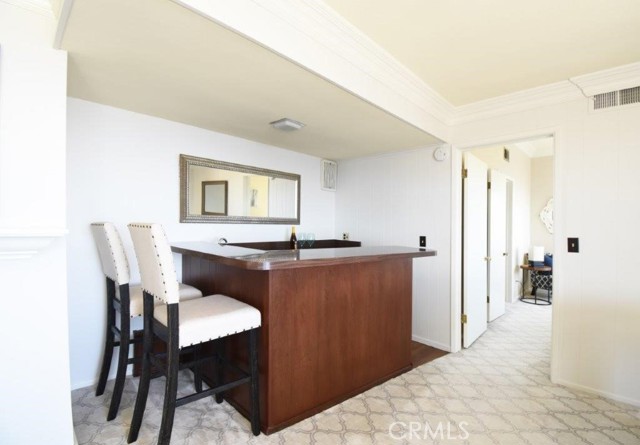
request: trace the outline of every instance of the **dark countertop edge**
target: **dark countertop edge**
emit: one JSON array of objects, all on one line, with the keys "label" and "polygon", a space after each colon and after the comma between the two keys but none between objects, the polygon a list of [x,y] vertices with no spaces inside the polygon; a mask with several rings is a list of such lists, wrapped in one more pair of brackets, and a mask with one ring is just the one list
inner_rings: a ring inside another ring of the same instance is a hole
[{"label": "dark countertop edge", "polygon": [[218,262],[219,263],[250,270],[276,270],[309,267],[326,266],[367,262],[382,261],[391,259],[428,257],[437,255],[437,251],[430,249],[422,250],[422,249],[411,252],[397,253],[384,253],[378,254],[332,258],[310,259],[294,261],[282,260],[276,260],[271,262],[263,261],[255,261],[238,258],[232,258],[175,246],[170,246],[173,252],[185,255],[189,255]]}]

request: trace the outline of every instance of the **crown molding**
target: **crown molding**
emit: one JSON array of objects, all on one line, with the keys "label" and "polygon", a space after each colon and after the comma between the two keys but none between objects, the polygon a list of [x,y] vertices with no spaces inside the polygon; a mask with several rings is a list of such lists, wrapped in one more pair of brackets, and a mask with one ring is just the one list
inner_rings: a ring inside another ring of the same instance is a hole
[{"label": "crown molding", "polygon": [[[334,46],[338,51],[343,51],[342,56],[351,63],[355,65],[361,64],[359,68],[371,75],[377,73],[380,81],[384,82],[397,92],[401,92],[406,99],[445,123],[449,122],[455,112],[455,107],[427,84],[366,35],[323,2],[306,0],[307,7],[312,8],[316,17],[321,17],[338,32],[331,37],[338,40]],[[325,39],[328,34],[325,29],[317,36]],[[354,58],[355,54],[359,58]]]},{"label": "crown molding", "polygon": [[455,125],[512,113],[524,111],[544,106],[552,105],[584,98],[579,89],[569,81],[563,81],[555,83],[520,91],[510,94],[488,99],[457,107],[455,116],[451,123]]},{"label": "crown molding", "polygon": [[52,4],[51,0],[0,0],[0,2],[6,3],[24,9],[49,17],[53,17],[54,16]]},{"label": "crown molding", "polygon": [[590,97],[599,94],[629,88],[640,86],[640,62],[630,64],[575,77],[569,79],[581,88],[586,95]]},{"label": "crown molding", "polygon": [[56,26],[53,42],[54,49],[62,49],[62,43],[72,8],[73,8],[74,0],[62,0],[57,4],[59,4],[58,19]]},{"label": "crown molding", "polygon": [[358,29],[323,2],[312,0],[274,0],[267,2],[256,0],[237,0],[233,2],[213,2],[209,0],[172,0],[177,3],[238,33],[270,49],[357,96],[409,123],[446,141],[451,126],[584,98],[598,93],[640,85],[640,62],[573,78],[562,81],[456,107],[448,101]]},{"label": "crown molding", "polygon": [[274,0],[267,2],[256,0],[236,0],[232,2],[213,2],[209,0],[172,0],[177,3],[268,48],[284,57],[393,115],[442,139],[448,132],[448,126],[456,109],[434,90],[326,4],[315,0]]},{"label": "crown molding", "polygon": [[455,125],[493,117],[566,102],[591,97],[597,94],[633,87],[640,86],[640,62],[638,62],[571,78],[567,80],[517,92],[457,107],[450,124]]}]

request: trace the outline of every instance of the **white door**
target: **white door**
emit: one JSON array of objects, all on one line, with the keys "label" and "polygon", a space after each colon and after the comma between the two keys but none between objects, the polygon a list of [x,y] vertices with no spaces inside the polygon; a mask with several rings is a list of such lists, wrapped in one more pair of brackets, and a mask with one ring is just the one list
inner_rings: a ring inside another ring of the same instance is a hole
[{"label": "white door", "polygon": [[462,284],[463,322],[462,326],[463,340],[463,347],[468,347],[487,329],[487,173],[487,165],[469,153],[465,153],[463,159],[463,167],[467,173],[463,177],[463,280]]},{"label": "white door", "polygon": [[508,259],[507,252],[507,177],[502,173],[492,169],[489,173],[489,181],[490,185],[488,196],[489,217],[488,242],[489,269],[488,276],[489,281],[488,290],[488,322],[492,321],[505,313],[506,290],[507,286],[506,277]]}]

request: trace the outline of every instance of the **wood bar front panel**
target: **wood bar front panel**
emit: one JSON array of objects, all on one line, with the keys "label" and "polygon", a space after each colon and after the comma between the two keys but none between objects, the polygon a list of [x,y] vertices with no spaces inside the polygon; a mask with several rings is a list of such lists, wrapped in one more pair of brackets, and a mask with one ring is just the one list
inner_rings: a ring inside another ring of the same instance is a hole
[{"label": "wood bar front panel", "polygon": [[[194,256],[183,255],[183,282],[199,287],[205,294],[224,293],[254,306],[262,312],[262,327],[260,341],[261,418],[263,431],[270,433],[303,419],[409,369],[411,365],[412,258],[401,258],[324,266],[260,271],[237,268]],[[248,398],[246,388],[239,388],[228,397],[242,411],[246,411]],[[244,340],[240,338],[242,345],[239,350],[244,351]]]}]

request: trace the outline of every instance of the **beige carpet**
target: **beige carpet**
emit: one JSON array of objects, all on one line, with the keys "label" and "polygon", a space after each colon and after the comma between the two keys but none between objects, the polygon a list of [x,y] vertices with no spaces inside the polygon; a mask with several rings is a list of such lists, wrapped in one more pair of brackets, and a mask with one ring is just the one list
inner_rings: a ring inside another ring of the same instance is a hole
[{"label": "beige carpet", "polygon": [[[469,349],[437,359],[315,416],[270,436],[252,437],[248,422],[226,403],[217,406],[210,398],[177,408],[172,438],[172,444],[470,444],[540,445],[551,444],[640,445],[640,409],[600,397],[552,384],[549,379],[551,307],[516,303],[508,306],[504,316],[490,324],[489,330]],[[93,387],[72,391],[75,431],[80,444],[125,444],[135,396],[137,380],[128,378],[119,415],[113,422],[105,422],[113,382],[109,382],[104,396],[95,397]],[[154,444],[160,420],[164,378],[153,382],[138,444]],[[191,391],[191,373],[185,372],[181,377],[181,387]]]}]

